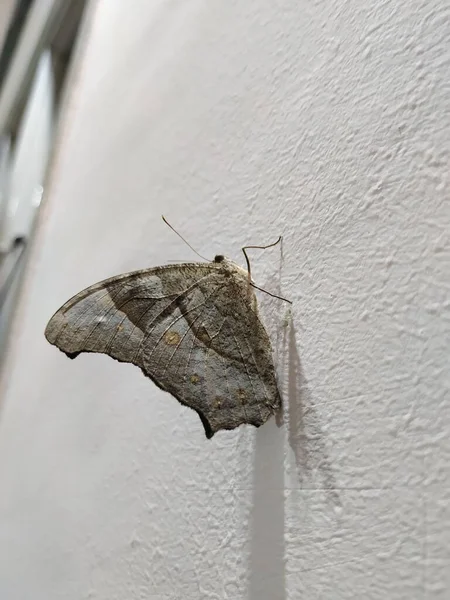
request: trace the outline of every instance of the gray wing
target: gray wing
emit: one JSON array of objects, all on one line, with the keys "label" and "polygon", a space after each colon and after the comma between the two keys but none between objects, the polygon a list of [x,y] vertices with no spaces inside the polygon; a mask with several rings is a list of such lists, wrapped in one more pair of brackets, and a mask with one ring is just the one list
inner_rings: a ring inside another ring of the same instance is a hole
[{"label": "gray wing", "polygon": [[220,429],[231,429],[245,422],[258,426],[265,422],[280,404],[271,355],[270,342],[258,316],[241,285],[211,263],[188,265],[175,265],[131,273],[101,282],[81,292],[61,307],[48,323],[45,334],[48,341],[73,358],[83,351],[104,353],[120,361],[134,363],[161,388],[167,391],[199,414],[208,438]]}]

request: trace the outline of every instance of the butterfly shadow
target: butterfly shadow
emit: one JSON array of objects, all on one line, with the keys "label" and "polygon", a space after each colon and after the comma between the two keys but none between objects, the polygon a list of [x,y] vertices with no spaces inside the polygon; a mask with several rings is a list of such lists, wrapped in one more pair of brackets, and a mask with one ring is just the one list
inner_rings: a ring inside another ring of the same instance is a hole
[{"label": "butterfly shadow", "polygon": [[[278,412],[275,419],[271,419],[262,427],[255,432],[253,452],[253,487],[252,508],[250,524],[250,552],[248,600],[283,600],[287,599],[285,563],[285,517],[284,480],[284,440],[277,425]],[[270,337],[277,340],[275,362],[278,357],[278,345],[277,324],[279,320],[280,302],[260,292],[259,298],[264,314],[268,317],[268,329]],[[282,267],[281,261],[274,274],[263,282],[264,289],[280,294],[280,275]],[[285,310],[283,303],[281,310]]]},{"label": "butterfly shadow", "polygon": [[327,451],[325,434],[321,426],[320,417],[315,407],[305,374],[303,370],[296,342],[296,332],[294,322],[291,318],[284,336],[284,346],[287,350],[287,405],[284,410],[287,415],[287,432],[288,442],[294,456],[296,476],[300,488],[324,489],[327,500],[334,506],[339,508],[341,504],[333,471]]},{"label": "butterfly shadow", "polygon": [[[320,424],[320,417],[315,407],[301,363],[296,341],[296,332],[291,310],[279,312],[273,299],[260,295],[263,312],[271,315],[268,328],[271,339],[275,340],[275,362],[279,365],[280,387],[283,392],[284,407],[255,434],[253,473],[253,497],[250,536],[249,600],[283,600],[287,599],[286,582],[285,543],[285,487],[289,480],[285,481],[285,436],[279,434],[286,427],[288,444],[294,456],[295,475],[300,488],[323,488],[327,498],[334,506],[341,506],[332,467],[327,453],[325,435]],[[281,250],[279,264],[272,276],[266,279],[263,290],[277,290],[278,295],[282,296],[281,285],[283,265],[283,254]]]},{"label": "butterfly shadow", "polygon": [[273,418],[255,433],[253,467],[252,506],[250,522],[250,552],[248,600],[286,600],[285,548],[284,529],[285,524],[284,501],[284,441]]}]

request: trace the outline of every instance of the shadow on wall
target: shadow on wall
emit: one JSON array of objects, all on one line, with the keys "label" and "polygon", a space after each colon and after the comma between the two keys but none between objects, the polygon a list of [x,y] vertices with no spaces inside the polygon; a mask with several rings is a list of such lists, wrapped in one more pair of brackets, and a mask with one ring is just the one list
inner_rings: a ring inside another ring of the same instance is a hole
[{"label": "shadow on wall", "polygon": [[[278,366],[280,391],[283,399],[283,410],[276,415],[276,422],[280,428],[286,423],[288,442],[295,458],[296,476],[300,488],[324,489],[328,500],[335,506],[341,505],[336,489],[336,484],[326,448],[326,439],[320,423],[320,416],[315,408],[302,366],[296,340],[296,330],[291,307],[286,313],[286,304],[263,294],[258,295],[264,313],[268,314],[268,331],[271,339],[276,340],[274,360]],[[283,240],[281,240],[278,264],[267,261],[268,268],[273,265],[272,273],[262,285],[263,289],[284,297],[282,287],[284,264]],[[262,439],[258,431],[257,442]],[[279,469],[283,469],[283,465],[280,461]],[[270,467],[275,469],[275,462]],[[280,320],[280,314],[284,315]]]},{"label": "shadow on wall", "polygon": [[287,379],[288,401],[288,440],[295,457],[297,476],[300,488],[307,488],[312,481],[314,488],[320,487],[324,489],[327,499],[335,506],[341,505],[332,468],[326,449],[325,437],[320,425],[320,418],[315,409],[304,372],[302,368],[296,342],[295,328],[292,318],[289,324],[288,343],[288,374]]},{"label": "shadow on wall", "polygon": [[[270,337],[276,340],[275,359],[279,366],[280,375],[279,382],[283,398],[283,411],[257,431],[255,438],[253,482],[253,508],[250,529],[250,551],[249,600],[282,600],[286,599],[285,524],[285,508],[286,492],[285,469],[290,463],[285,458],[285,438],[293,454],[296,480],[300,489],[323,489],[327,500],[335,507],[341,506],[334,476],[327,452],[325,436],[320,424],[320,417],[315,408],[305,375],[303,371],[297,346],[295,325],[290,311],[281,321],[274,316],[276,301],[262,295],[261,300],[267,314],[272,312],[269,328]],[[279,266],[276,273],[265,282],[264,288],[283,296],[281,289],[281,275],[283,264],[283,254],[281,246]]]},{"label": "shadow on wall", "polygon": [[249,600],[284,600],[286,596],[284,530],[284,471],[283,467],[284,457],[284,440],[273,419],[257,432],[255,437],[254,456],[253,487],[253,495],[250,536]]},{"label": "shadow on wall", "polygon": [[319,416],[315,410],[301,364],[296,344],[295,328],[291,318],[289,323],[283,325],[278,338],[281,342],[278,355],[284,359],[286,377],[284,411],[258,431],[255,437],[254,460],[253,505],[250,534],[250,555],[249,600],[285,600],[286,595],[285,530],[285,454],[283,430],[286,424],[287,440],[295,458],[296,475],[300,489],[322,488],[329,502],[337,508],[341,505],[332,469],[326,450],[324,435],[320,427]]},{"label": "shadow on wall", "polygon": [[[248,600],[286,600],[285,551],[284,443],[284,436],[278,426],[278,421],[270,419],[264,426],[256,431],[254,450],[252,511],[249,536],[250,542],[249,591]],[[280,356],[279,349],[278,312],[281,303],[265,294],[257,294],[264,312],[271,317],[267,322],[270,339],[277,339],[276,356]],[[281,295],[281,277],[283,262],[283,247],[281,242],[279,264],[270,263],[274,270],[262,285],[262,289]]]}]

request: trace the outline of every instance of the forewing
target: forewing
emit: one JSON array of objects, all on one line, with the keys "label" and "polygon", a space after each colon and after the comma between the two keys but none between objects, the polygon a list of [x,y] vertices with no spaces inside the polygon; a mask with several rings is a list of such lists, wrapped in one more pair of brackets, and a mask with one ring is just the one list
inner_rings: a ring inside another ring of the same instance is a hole
[{"label": "forewing", "polygon": [[211,270],[210,264],[174,265],[139,271],[111,278],[96,284],[82,291],[63,305],[50,320],[46,328],[45,334],[48,341],[72,358],[83,352],[95,352],[107,354],[120,361],[133,363],[144,369],[141,352],[144,341],[151,344],[152,330],[173,313],[177,305],[177,299],[203,278],[208,276]]}]

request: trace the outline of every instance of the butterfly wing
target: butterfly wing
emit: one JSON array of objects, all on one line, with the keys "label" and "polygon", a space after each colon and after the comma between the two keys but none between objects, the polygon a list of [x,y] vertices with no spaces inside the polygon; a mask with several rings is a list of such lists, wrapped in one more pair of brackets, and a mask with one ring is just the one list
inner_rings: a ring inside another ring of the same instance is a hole
[{"label": "butterfly wing", "polygon": [[271,355],[270,341],[257,313],[255,297],[242,275],[212,263],[188,265],[174,265],[141,271],[103,281],[81,292],[65,304],[52,318],[46,328],[46,338],[73,359],[81,352],[101,352],[123,362],[135,364],[161,388],[169,392],[182,403],[196,410],[201,419],[208,438],[220,429],[231,429],[245,422],[258,426],[265,422],[280,404]]},{"label": "butterfly wing", "polygon": [[161,324],[176,310],[178,297],[186,293],[211,271],[210,265],[194,264],[173,265],[138,271],[114,277],[100,282],[82,291],[64,304],[50,320],[46,328],[45,335],[48,341],[72,358],[83,352],[105,353],[122,362],[130,362],[144,369],[142,349],[143,343],[150,343]]}]

